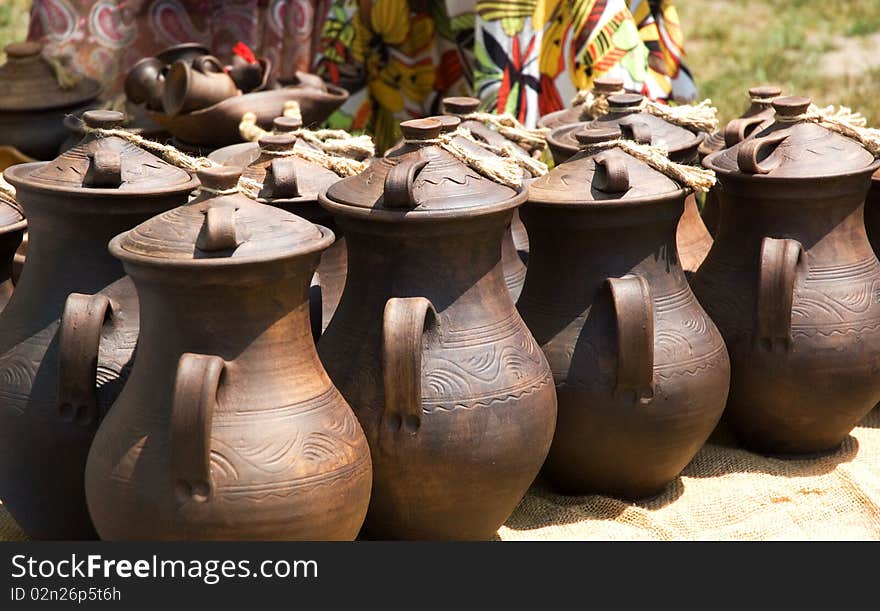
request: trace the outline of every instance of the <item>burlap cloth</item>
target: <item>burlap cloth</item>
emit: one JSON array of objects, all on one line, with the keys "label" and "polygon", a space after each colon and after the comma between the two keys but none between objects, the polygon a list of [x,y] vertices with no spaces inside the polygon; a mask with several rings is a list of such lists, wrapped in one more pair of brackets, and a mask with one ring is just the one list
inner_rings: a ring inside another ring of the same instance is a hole
[{"label": "burlap cloth", "polygon": [[[499,540],[773,540],[880,539],[880,409],[874,409],[836,452],[806,459],[781,459],[762,456],[740,449],[722,427],[697,455],[678,480],[657,498],[636,504],[601,496],[568,497],[555,494],[542,482],[537,482],[498,534]],[[0,541],[24,540],[24,535],[0,505]]]}]

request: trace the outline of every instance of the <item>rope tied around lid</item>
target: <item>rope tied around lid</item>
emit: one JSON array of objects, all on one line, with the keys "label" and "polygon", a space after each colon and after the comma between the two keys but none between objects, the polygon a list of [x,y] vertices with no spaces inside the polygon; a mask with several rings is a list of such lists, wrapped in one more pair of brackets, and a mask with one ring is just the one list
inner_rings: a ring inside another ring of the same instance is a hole
[{"label": "rope tied around lid", "polygon": [[841,135],[857,141],[876,158],[880,156],[880,130],[866,127],[868,121],[859,113],[854,113],[850,108],[843,106],[836,107],[832,105],[823,108],[811,103],[806,112],[794,115],[786,116],[776,112],[776,122],[783,123],[811,122]]},{"label": "rope tied around lid", "polygon": [[17,201],[15,188],[5,180],[5,179],[0,172],[0,200],[13,208],[23,216],[24,216],[24,212],[21,206]]},{"label": "rope tied around lid", "polygon": [[657,171],[678,182],[700,192],[707,192],[716,182],[715,173],[711,170],[677,163],[669,159],[666,149],[654,146],[641,144],[623,139],[617,139],[583,146],[580,151],[589,155],[593,155],[602,151],[617,148],[648,165]]},{"label": "rope tied around lid", "polygon": [[625,93],[625,89],[621,87],[620,89],[614,91],[604,92],[598,92],[586,89],[578,91],[571,103],[572,107],[583,106],[585,111],[591,116],[596,117],[604,115],[608,113],[608,107],[607,96]]},{"label": "rope tied around lid", "polygon": [[77,73],[69,69],[64,59],[58,56],[49,56],[44,54],[43,58],[53,71],[58,86],[63,90],[70,90],[76,87],[80,82],[82,77]]},{"label": "rope tied around lid", "polygon": [[458,116],[464,121],[471,120],[483,123],[495,129],[499,134],[512,141],[517,143],[525,148],[530,152],[537,151],[543,151],[546,147],[546,135],[550,130],[543,128],[527,128],[509,113],[499,114],[478,111]]},{"label": "rope tied around lid", "polygon": [[495,155],[512,159],[523,169],[527,171],[533,177],[539,177],[547,174],[548,170],[547,165],[541,161],[533,158],[529,156],[511,142],[507,142],[499,146],[494,145],[474,137],[468,128],[463,127],[459,127],[456,133],[459,136]]},{"label": "rope tied around lid", "polygon": [[617,108],[609,106],[607,114],[629,113],[633,111],[644,111],[668,122],[685,128],[698,131],[713,132],[718,129],[717,108],[713,107],[710,99],[706,99],[698,103],[673,106],[661,104],[643,97],[642,102],[635,106],[628,106]]}]

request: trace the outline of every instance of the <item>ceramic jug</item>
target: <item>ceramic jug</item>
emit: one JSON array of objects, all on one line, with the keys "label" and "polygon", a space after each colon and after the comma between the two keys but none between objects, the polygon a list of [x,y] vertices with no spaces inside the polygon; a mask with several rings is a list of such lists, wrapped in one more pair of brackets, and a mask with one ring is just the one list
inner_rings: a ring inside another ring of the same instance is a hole
[{"label": "ceramic jug", "polygon": [[[710,154],[737,144],[771,122],[775,111],[772,106],[772,101],[782,95],[782,91],[779,87],[771,86],[759,86],[750,88],[748,92],[751,102],[749,107],[743,115],[729,122],[724,129],[714,133],[703,141],[699,148],[699,156],[701,160]],[[720,213],[717,195],[713,189],[707,193],[701,215],[710,234],[715,235]]]},{"label": "ceramic jug", "polygon": [[[556,164],[561,163],[576,153],[581,145],[574,136],[586,125],[595,128],[618,128],[624,138],[644,144],[664,147],[668,152],[670,159],[679,163],[689,164],[696,161],[698,148],[705,136],[668,122],[643,110],[644,97],[636,94],[616,94],[607,97],[608,113],[588,123],[578,123],[557,128],[548,134],[547,141]],[[690,275],[697,270],[711,247],[712,239],[700,215],[695,198],[692,194],[687,197],[684,211],[677,230],[677,241],[678,255],[686,274]]]},{"label": "ceramic jug", "polygon": [[259,184],[259,191],[255,192],[257,202],[274,206],[326,227],[336,234],[337,240],[322,252],[313,288],[313,322],[317,338],[327,326],[335,312],[345,284],[347,259],[345,240],[339,233],[332,216],[317,204],[318,195],[341,178],[333,171],[289,153],[295,147],[314,148],[290,132],[302,126],[300,121],[283,117],[274,120],[275,134],[268,134],[259,140],[259,157],[244,168],[242,176]]},{"label": "ceramic jug", "polygon": [[7,61],[0,68],[0,143],[12,146],[22,153],[34,159],[48,160],[54,158],[67,134],[62,120],[68,114],[85,108],[94,102],[101,92],[100,84],[96,81],[71,72],[69,77],[75,80],[72,86],[62,88],[54,70],[43,54],[43,45],[37,42],[18,42],[5,46]]},{"label": "ceramic jug", "polygon": [[136,285],[140,299],[141,327],[137,358],[128,382],[98,432],[89,454],[85,483],[89,509],[102,539],[151,540],[290,540],[355,539],[367,510],[371,481],[369,448],[356,418],[321,366],[310,330],[308,288],[322,250],[334,242],[332,232],[274,207],[258,205],[233,191],[241,173],[234,168],[200,170],[201,196],[191,203],[158,216],[113,239],[109,251],[121,260]]},{"label": "ceramic jug", "polygon": [[4,309],[14,291],[14,267],[15,255],[21,244],[27,226],[27,222],[19,205],[10,201],[6,201],[0,198],[0,312]]},{"label": "ceramic jug", "polygon": [[[98,423],[123,386],[138,334],[137,296],[120,263],[106,252],[109,239],[157,214],[183,204],[199,183],[194,177],[120,138],[89,133],[80,144],[51,162],[16,165],[5,170],[4,177],[16,188],[17,198],[29,221],[28,261],[11,300],[0,318],[0,500],[29,537],[41,539],[81,539],[95,537],[85,504],[83,478],[87,452]],[[89,128],[115,128],[124,120],[121,112],[89,111],[83,117]]]},{"label": "ceramic jug", "polygon": [[[687,282],[676,251],[675,232],[690,190],[616,147],[596,154],[582,151],[530,185],[528,201],[520,211],[532,239],[532,256],[518,310],[549,359],[558,395],[557,430],[543,472],[564,492],[579,494],[595,493],[633,499],[655,495],[676,478],[704,443],[721,417],[728,391],[730,372],[729,360],[721,335],[695,298]],[[620,138],[618,129],[592,128],[575,134],[584,145]]]},{"label": "ceramic jug", "polygon": [[488,180],[434,143],[442,127],[435,118],[402,122],[405,144],[371,163],[365,173],[336,182],[320,199],[346,234],[348,250],[348,279],[336,314],[319,342],[319,353],[331,378],[352,406],[366,433],[373,461],[373,490],[364,530],[368,537],[399,539],[488,539],[516,507],[545,459],[555,425],[556,397],[547,360],[517,313],[505,284],[502,262],[502,240],[514,209],[525,200],[526,193]]},{"label": "ceramic jug", "polygon": [[866,237],[862,210],[872,174],[880,165],[859,143],[802,118],[810,105],[809,98],[786,97],[775,100],[776,121],[740,144],[707,157],[703,163],[718,174],[721,217],[716,242],[694,279],[694,292],[725,338],[732,364],[731,389],[725,418],[746,445],[769,453],[810,453],[835,448],[880,399],[880,265]]},{"label": "ceramic jug", "polygon": [[240,94],[235,82],[227,73],[222,63],[215,56],[205,55],[190,61],[178,60],[169,67],[164,79],[164,86],[162,92],[162,106],[166,115],[170,117],[206,108]]}]

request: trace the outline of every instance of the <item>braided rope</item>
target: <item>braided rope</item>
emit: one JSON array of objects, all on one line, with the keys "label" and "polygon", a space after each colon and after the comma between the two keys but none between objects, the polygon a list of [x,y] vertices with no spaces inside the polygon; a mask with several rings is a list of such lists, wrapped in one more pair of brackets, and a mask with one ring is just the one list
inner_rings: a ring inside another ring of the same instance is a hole
[{"label": "braided rope", "polygon": [[60,88],[64,90],[70,90],[74,88],[79,84],[81,77],[78,73],[71,71],[59,57],[55,57],[43,55],[43,58],[53,71],[57,83]]},{"label": "braided rope", "polygon": [[850,108],[843,106],[838,107],[830,106],[821,108],[812,103],[806,113],[787,117],[777,113],[776,120],[781,123],[792,123],[804,121],[815,123],[829,130],[859,142],[863,147],[876,157],[880,157],[880,130],[866,127],[866,119],[859,113],[854,113]]}]

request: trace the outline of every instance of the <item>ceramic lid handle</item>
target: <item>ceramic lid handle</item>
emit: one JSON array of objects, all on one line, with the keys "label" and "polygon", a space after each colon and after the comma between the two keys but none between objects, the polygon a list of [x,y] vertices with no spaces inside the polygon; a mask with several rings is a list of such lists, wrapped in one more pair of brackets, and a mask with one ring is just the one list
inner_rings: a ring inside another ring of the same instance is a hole
[{"label": "ceramic lid handle", "polygon": [[609,278],[606,283],[610,292],[617,323],[618,362],[617,366],[616,395],[631,403],[649,403],[654,397],[654,323],[653,302],[650,288],[646,280],[640,276],[627,275],[620,278]]},{"label": "ceramic lid handle", "polygon": [[88,154],[89,162],[87,171],[83,178],[83,186],[90,188],[118,188],[122,183],[122,163],[121,156],[118,150],[99,149]]},{"label": "ceramic lid handle", "polygon": [[384,186],[384,207],[389,208],[413,209],[418,205],[413,191],[414,187],[413,183],[418,172],[425,167],[428,161],[414,154],[399,161],[386,176]]},{"label": "ceramic lid handle", "polygon": [[203,55],[194,59],[192,63],[193,67],[200,72],[207,74],[210,73],[221,73],[225,72],[225,67],[221,61],[217,57],[210,55]]},{"label": "ceramic lid handle", "polygon": [[444,113],[455,115],[466,115],[477,111],[480,106],[480,99],[472,97],[447,97],[442,100]]},{"label": "ceramic lid handle", "polygon": [[767,120],[766,117],[758,116],[753,117],[733,119],[725,126],[724,133],[725,146],[729,148],[746,139],[759,126]]},{"label": "ceramic lid handle", "polygon": [[781,159],[772,155],[778,146],[787,138],[788,134],[777,133],[767,136],[743,141],[737,153],[737,163],[739,168],[743,173],[752,174],[768,174],[779,166]]},{"label": "ceramic lid handle", "polygon": [[264,183],[268,188],[270,199],[291,199],[299,197],[295,160],[290,157],[273,159],[267,169]]},{"label": "ceramic lid handle", "polygon": [[179,359],[173,393],[170,433],[170,467],[178,495],[182,501],[206,502],[210,499],[213,488],[210,465],[212,419],[217,403],[217,397],[225,364],[219,356],[184,353]]},{"label": "ceramic lid handle", "polygon": [[613,94],[621,92],[624,88],[624,81],[619,78],[605,76],[594,79],[593,84],[593,91],[602,94]]},{"label": "ceramic lid handle", "polygon": [[105,325],[112,315],[111,302],[107,296],[100,294],[91,295],[72,293],[67,298],[60,322],[58,341],[59,350],[58,409],[62,419],[85,427],[97,425],[100,419],[97,400],[97,372],[101,335]]},{"label": "ceramic lid handle", "polygon": [[787,349],[791,347],[791,318],[795,285],[798,273],[798,266],[802,259],[803,247],[798,241],[791,239],[777,239],[765,237],[762,242],[760,254],[759,279],[756,319],[756,330],[755,337],[760,347],[771,350],[777,345]]},{"label": "ceramic lid handle", "polygon": [[38,56],[42,53],[43,47],[42,43],[35,41],[22,41],[20,42],[13,42],[4,47],[4,51],[9,59],[24,59]]},{"label": "ceramic lid handle", "polygon": [[424,332],[436,319],[436,313],[430,301],[422,297],[392,298],[387,301],[383,316],[383,347],[382,358],[385,404],[380,426],[380,445],[391,451],[390,444],[401,435],[415,435],[421,426],[422,408],[422,361]]},{"label": "ceramic lid handle", "polygon": [[623,138],[637,142],[637,143],[650,145],[652,142],[652,132],[651,127],[644,121],[628,118],[619,123],[619,128]]},{"label": "ceramic lid handle", "polygon": [[630,189],[630,181],[627,167],[622,157],[609,151],[607,151],[595,156],[594,160],[597,170],[594,181],[594,187],[603,192],[610,193],[624,193]]},{"label": "ceramic lid handle", "polygon": [[213,252],[234,249],[240,244],[236,223],[236,208],[232,206],[214,206],[207,209],[202,234],[199,240],[199,249],[206,252]]},{"label": "ceramic lid handle", "polygon": [[302,128],[303,124],[302,120],[294,117],[281,116],[273,118],[273,130],[277,133],[286,133],[295,131]]}]

